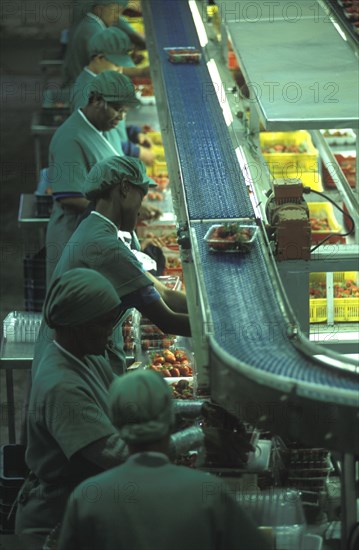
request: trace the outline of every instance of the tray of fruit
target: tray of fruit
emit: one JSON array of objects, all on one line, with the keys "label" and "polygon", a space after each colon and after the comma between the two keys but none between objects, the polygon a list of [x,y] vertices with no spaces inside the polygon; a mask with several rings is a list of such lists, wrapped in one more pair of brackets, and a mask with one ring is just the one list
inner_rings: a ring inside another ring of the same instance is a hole
[{"label": "tray of fruit", "polygon": [[192,363],[189,352],[183,349],[176,348],[170,349],[167,348],[149,353],[149,369],[157,371],[165,378],[169,378],[178,379],[182,377],[192,378],[193,374],[192,367]]},{"label": "tray of fruit", "polygon": [[308,202],[309,212],[309,219],[311,227],[311,239],[313,243],[316,243],[322,240],[322,239],[331,235],[327,242],[332,244],[337,242],[341,243],[345,243],[345,238],[340,235],[342,228],[338,223],[335,217],[333,207],[330,203],[325,202],[317,203]]},{"label": "tray of fruit", "polygon": [[173,399],[189,400],[194,399],[194,393],[192,383],[189,379],[182,379],[176,382],[172,382],[172,380],[168,379],[169,384],[173,394]]},{"label": "tray of fruit", "polygon": [[200,62],[201,58],[201,52],[193,47],[168,47],[164,49],[168,56],[168,60],[172,63],[178,64],[179,63],[184,63],[195,64]]},{"label": "tray of fruit", "polygon": [[249,219],[244,219],[238,222],[219,224],[215,224],[211,226],[204,237],[204,239],[207,243],[210,251],[217,252],[246,253],[250,251],[251,246],[255,239],[258,231],[258,227],[254,221]]}]

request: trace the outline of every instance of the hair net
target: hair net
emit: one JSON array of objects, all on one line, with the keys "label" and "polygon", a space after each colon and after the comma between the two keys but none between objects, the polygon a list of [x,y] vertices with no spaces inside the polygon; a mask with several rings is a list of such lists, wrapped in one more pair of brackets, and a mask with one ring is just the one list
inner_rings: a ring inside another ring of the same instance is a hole
[{"label": "hair net", "polygon": [[150,370],[139,370],[129,373],[117,379],[110,388],[110,408],[113,423],[118,427],[122,438],[129,443],[147,443],[156,441],[167,435],[174,423],[174,413],[172,395],[167,383],[160,374]]},{"label": "hair net", "polygon": [[134,64],[127,52],[131,49],[131,43],[127,34],[116,27],[109,27],[94,34],[89,43],[89,52],[91,56],[102,54],[111,62],[120,67],[134,66]]},{"label": "hair net", "polygon": [[139,105],[140,103],[135,94],[135,89],[133,84],[129,78],[122,74],[116,71],[104,71],[97,75],[92,81],[89,87],[89,92],[96,92],[103,97],[104,101],[120,103],[126,106]]},{"label": "hair net", "polygon": [[90,269],[81,268],[77,268],[68,271],[53,281],[47,293],[44,306],[44,316],[47,323],[50,328],[54,328],[60,326],[78,326],[109,312],[120,305],[121,301],[109,280],[98,272]]},{"label": "hair net", "polygon": [[91,200],[95,199],[99,196],[106,190],[120,183],[124,178],[132,184],[141,187],[146,194],[149,186],[156,186],[156,184],[146,173],[146,169],[144,163],[138,158],[122,156],[123,157],[113,156],[105,159],[94,165],[86,177],[83,186],[83,192],[87,198]]}]

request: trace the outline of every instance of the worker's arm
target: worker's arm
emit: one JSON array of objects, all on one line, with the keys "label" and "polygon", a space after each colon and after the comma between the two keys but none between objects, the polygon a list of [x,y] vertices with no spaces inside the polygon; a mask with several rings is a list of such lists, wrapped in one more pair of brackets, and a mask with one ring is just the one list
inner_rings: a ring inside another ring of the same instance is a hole
[{"label": "worker's arm", "polygon": [[169,308],[162,298],[149,304],[142,303],[139,310],[140,310],[141,314],[148,318],[165,333],[170,334],[174,334],[188,337],[191,336],[191,332],[189,320],[189,316],[184,313],[178,313]]},{"label": "worker's arm", "polygon": [[89,201],[84,197],[75,196],[73,197],[69,197],[58,199],[57,200],[63,205],[68,208],[70,208],[80,213],[84,211],[88,206],[90,201]]},{"label": "worker's arm", "polygon": [[170,309],[177,313],[183,313],[187,314],[188,310],[186,296],[183,292],[177,291],[172,290],[168,288],[155,277],[151,273],[146,273],[147,275],[152,281],[156,289],[159,293],[166,304]]},{"label": "worker's arm", "polygon": [[111,468],[125,461],[129,455],[127,446],[117,433],[109,436],[98,440],[88,445],[81,450],[80,453],[85,459],[95,464],[99,467],[104,470]]},{"label": "worker's arm", "polygon": [[150,77],[150,70],[148,65],[147,65],[143,67],[123,67],[123,74],[130,78],[137,77]]}]

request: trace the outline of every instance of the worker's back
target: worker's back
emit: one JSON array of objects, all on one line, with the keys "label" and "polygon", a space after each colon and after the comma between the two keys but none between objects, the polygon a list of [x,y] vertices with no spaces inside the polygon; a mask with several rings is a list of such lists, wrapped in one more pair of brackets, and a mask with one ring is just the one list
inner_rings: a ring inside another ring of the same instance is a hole
[{"label": "worker's back", "polygon": [[100,548],[104,550],[122,549],[141,550],[204,550],[265,550],[266,546],[250,520],[241,510],[227,491],[226,487],[214,476],[188,468],[172,465],[163,453],[140,453],[131,456],[125,464],[90,479],[79,486],[70,498],[60,540],[59,550],[88,550]]}]

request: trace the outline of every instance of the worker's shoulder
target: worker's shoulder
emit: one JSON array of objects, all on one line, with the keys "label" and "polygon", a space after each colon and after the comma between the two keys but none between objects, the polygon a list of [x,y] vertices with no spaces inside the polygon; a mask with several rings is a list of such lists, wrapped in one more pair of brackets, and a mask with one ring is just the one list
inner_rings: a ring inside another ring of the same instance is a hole
[{"label": "worker's shoulder", "polygon": [[63,145],[67,144],[68,145],[72,144],[75,140],[81,140],[81,136],[83,135],[85,126],[84,124],[85,122],[78,111],[76,110],[57,128],[52,138],[50,147],[58,146],[59,144]]}]

